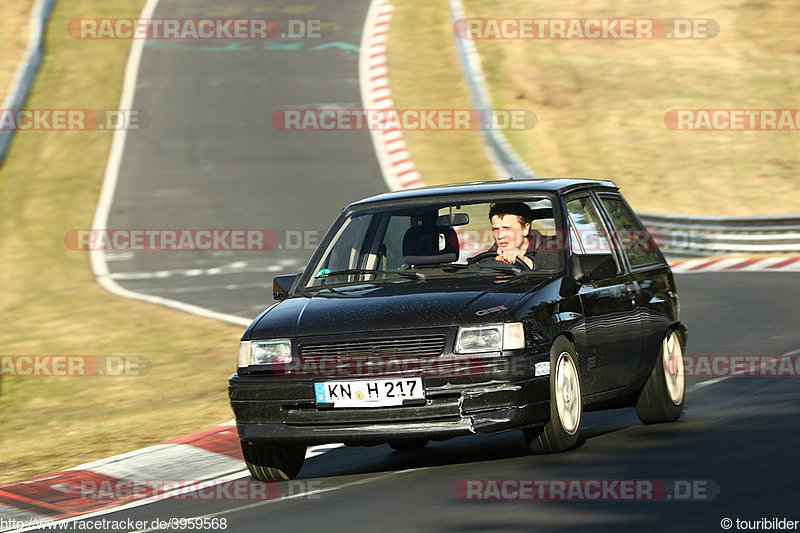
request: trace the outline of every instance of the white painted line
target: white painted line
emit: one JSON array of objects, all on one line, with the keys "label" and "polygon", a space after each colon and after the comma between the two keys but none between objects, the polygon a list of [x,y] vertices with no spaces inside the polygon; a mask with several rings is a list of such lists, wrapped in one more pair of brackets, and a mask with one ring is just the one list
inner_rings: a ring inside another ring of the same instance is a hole
[{"label": "white painted line", "polygon": [[[99,284],[114,295],[147,302],[244,327],[251,323],[250,319],[213,311],[194,305],[153,295],[144,294],[123,288],[110,275],[104,251],[92,250],[89,252],[92,269]],[[117,183],[127,135],[127,129],[115,129],[100,196],[92,225],[92,230],[105,230]],[[119,109],[132,109],[141,60],[146,40],[133,39],[126,67]],[[147,0],[139,19],[151,19],[160,0]]]},{"label": "white painted line", "polygon": [[[407,469],[388,473],[369,478],[346,483],[336,486],[302,492],[268,500],[261,501],[229,509],[216,513],[188,518],[189,521],[201,521],[206,518],[212,518],[234,513],[270,504],[279,503],[288,500],[310,497],[350,487],[362,485],[370,483],[392,476],[412,471],[417,469]],[[160,530],[150,528],[131,532],[132,533],[148,533]]]},{"label": "white painted line", "polygon": [[701,382],[697,383],[688,388],[687,392],[700,388],[714,384],[718,383],[731,378],[733,376],[725,376],[723,377],[714,378]]},{"label": "white painted line", "polygon": [[[713,378],[697,383],[686,389],[687,392],[718,383],[745,373],[745,370],[742,370],[735,372],[731,375]],[[785,357],[792,357],[790,356],[800,355],[800,348],[777,356],[778,359]],[[767,363],[766,361],[762,363],[762,369]]]},{"label": "white painted line", "polygon": [[[36,520],[47,521],[47,526],[57,530],[60,524],[67,524],[81,520],[85,520],[147,505],[156,502],[168,499],[173,496],[185,494],[196,488],[208,488],[251,476],[247,469],[239,469],[218,478],[185,485],[177,489],[115,507],[49,522],[49,517],[9,508],[7,513],[5,507],[0,505],[0,516],[9,516],[22,522]],[[290,495],[263,502],[257,502],[260,504],[311,496],[318,493],[328,492],[352,485],[362,484],[373,480],[367,480],[316,491],[309,491]],[[306,455],[306,459],[319,456],[338,448],[342,448],[345,444],[335,443],[309,447]],[[43,527],[41,524],[14,530],[17,531],[30,531]],[[138,450],[124,454],[115,457],[128,457],[138,454],[144,450]],[[88,463],[84,466],[94,465],[107,462],[110,458],[105,460]],[[231,420],[221,425],[229,426],[237,424],[235,420]],[[146,448],[148,450],[170,445],[160,445]],[[156,479],[165,479],[169,477],[162,474]],[[69,470],[84,470],[80,466]],[[244,464],[238,461],[239,466]],[[400,471],[389,474],[396,474]]]},{"label": "white painted line", "polygon": [[[317,490],[313,490],[264,501],[256,502],[217,513],[193,517],[196,520],[206,518],[211,518],[252,508],[258,506],[299,498],[308,497],[349,487],[369,483],[393,475],[422,469],[415,468],[393,472],[376,477]],[[187,487],[182,487],[175,491],[132,502],[121,506],[60,520],[49,522],[48,525],[54,528],[61,524],[66,524],[81,520],[88,519],[142,506],[168,498],[173,494],[184,494],[188,491]],[[96,466],[104,465],[111,461],[127,458],[152,452],[159,448],[168,447],[177,445],[157,445],[77,467],[70,470],[100,470]],[[242,470],[230,473],[223,477],[213,480],[204,481],[201,486],[208,487],[246,477],[250,474],[246,471]],[[313,446],[308,448],[306,455],[307,459],[319,456],[345,445],[336,442],[335,444]],[[688,392],[722,382],[735,376],[722,376],[697,383],[685,390]],[[777,357],[786,357],[800,354],[800,348],[783,354]],[[41,528],[41,525],[15,530],[23,532]],[[29,520],[37,517],[25,515],[21,520]],[[222,425],[235,425],[235,420],[231,420]],[[145,533],[155,531],[151,528],[139,531]],[[197,483],[199,489],[201,484]]]},{"label": "white painted line", "polygon": [[20,533],[28,531],[45,529],[50,530],[69,530],[67,524],[90,519],[147,505],[151,503],[168,499],[173,496],[185,494],[193,488],[210,487],[249,476],[249,472],[244,471],[231,474],[223,478],[212,480],[194,485],[189,485],[151,497],[131,502],[117,507],[105,509],[68,518],[43,522],[13,531]]},{"label": "white painted line", "polygon": [[123,261],[127,261],[133,259],[136,255],[132,252],[113,252],[107,251],[105,258],[107,262]]},{"label": "white painted line", "polygon": [[[151,504],[155,502],[162,501],[176,495],[182,495],[192,491],[192,487],[201,488],[207,488],[231,481],[249,477],[250,473],[246,469],[233,472],[219,478],[206,481],[201,481],[192,485],[187,485],[171,491],[118,506],[64,519],[47,522],[47,526],[52,529],[61,529],[57,526],[73,523],[77,521],[90,519]],[[257,505],[311,496],[347,487],[367,483],[391,475],[401,473],[406,471],[397,471],[374,478],[323,489],[303,492],[270,500],[263,501],[230,510],[225,512],[245,509]],[[327,452],[345,446],[341,444],[330,444],[310,447],[306,455],[307,459],[321,455]],[[21,515],[19,521],[29,521],[39,519],[39,515],[25,512]],[[28,527],[14,530],[20,532],[39,529],[43,526],[39,524]],[[236,423],[234,419],[223,425],[232,425]],[[164,479],[167,477],[162,475],[159,479]],[[0,512],[4,511],[4,507],[0,507]],[[11,516],[4,513],[0,516]],[[150,529],[141,531],[156,531]],[[48,517],[41,517],[46,521]]]}]

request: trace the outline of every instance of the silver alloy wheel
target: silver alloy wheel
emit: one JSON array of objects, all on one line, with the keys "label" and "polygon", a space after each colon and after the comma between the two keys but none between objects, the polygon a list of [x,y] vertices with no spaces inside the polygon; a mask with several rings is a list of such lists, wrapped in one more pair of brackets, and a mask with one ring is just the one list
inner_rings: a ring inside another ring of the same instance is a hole
[{"label": "silver alloy wheel", "polygon": [[675,331],[670,331],[665,337],[662,343],[663,364],[664,372],[668,395],[673,404],[678,405],[683,401],[685,386],[684,366],[682,350],[679,340]]},{"label": "silver alloy wheel", "polygon": [[579,430],[581,411],[581,396],[580,385],[576,367],[571,355],[563,351],[559,356],[556,366],[555,383],[555,396],[557,411],[562,427],[567,434],[573,435]]}]

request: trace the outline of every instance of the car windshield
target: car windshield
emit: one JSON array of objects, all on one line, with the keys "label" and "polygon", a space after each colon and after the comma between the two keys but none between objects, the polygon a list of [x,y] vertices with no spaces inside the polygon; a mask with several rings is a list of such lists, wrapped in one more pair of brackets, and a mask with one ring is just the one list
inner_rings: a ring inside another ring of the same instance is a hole
[{"label": "car windshield", "polygon": [[[368,207],[350,212],[330,233],[331,237],[322,243],[323,251],[313,263],[305,284],[305,288],[342,286],[368,283],[422,281],[430,278],[472,276],[515,276],[533,273],[554,274],[563,268],[563,247],[553,243],[561,232],[557,231],[552,201],[549,195],[522,199],[503,199],[496,202],[452,202],[430,205]],[[502,262],[496,259],[498,242],[501,248],[514,247],[523,250],[529,266]],[[490,220],[489,214],[494,205],[496,215]]]}]

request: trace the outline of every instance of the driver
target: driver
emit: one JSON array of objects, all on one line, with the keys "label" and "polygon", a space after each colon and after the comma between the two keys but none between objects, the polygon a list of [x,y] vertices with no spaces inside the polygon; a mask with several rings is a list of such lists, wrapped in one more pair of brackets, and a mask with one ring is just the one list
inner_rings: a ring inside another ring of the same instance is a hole
[{"label": "driver", "polygon": [[531,221],[533,217],[531,208],[522,202],[510,202],[506,203],[493,203],[490,207],[489,217],[492,229],[492,233],[495,243],[488,251],[497,251],[496,261],[514,264],[519,257],[529,268],[533,269],[533,256],[535,252],[535,244],[532,245],[533,235],[531,231]]}]

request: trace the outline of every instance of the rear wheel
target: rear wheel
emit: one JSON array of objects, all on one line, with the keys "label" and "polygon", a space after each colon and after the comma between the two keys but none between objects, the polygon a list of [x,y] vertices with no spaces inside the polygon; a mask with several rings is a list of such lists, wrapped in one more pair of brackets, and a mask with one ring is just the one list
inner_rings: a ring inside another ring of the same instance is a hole
[{"label": "rear wheel", "polygon": [[636,404],[636,412],[642,422],[648,424],[674,421],[679,417],[683,407],[685,388],[684,365],[681,345],[676,330],[669,330],[663,340],[658,358],[641,392]]},{"label": "rear wheel", "polygon": [[536,453],[551,453],[565,451],[577,446],[582,415],[582,403],[580,379],[577,363],[577,356],[575,348],[565,337],[559,337],[554,343],[551,349],[551,361],[550,384],[551,388],[550,419],[543,427],[525,429],[523,433],[530,450]]},{"label": "rear wheel", "polygon": [[423,448],[428,444],[429,440],[425,438],[413,438],[409,439],[402,439],[394,440],[389,442],[390,447],[398,451],[407,451],[418,450]]},{"label": "rear wheel", "polygon": [[263,481],[285,481],[295,478],[302,467],[306,452],[306,446],[301,444],[269,443],[241,441],[242,450],[246,465],[254,478]]}]

